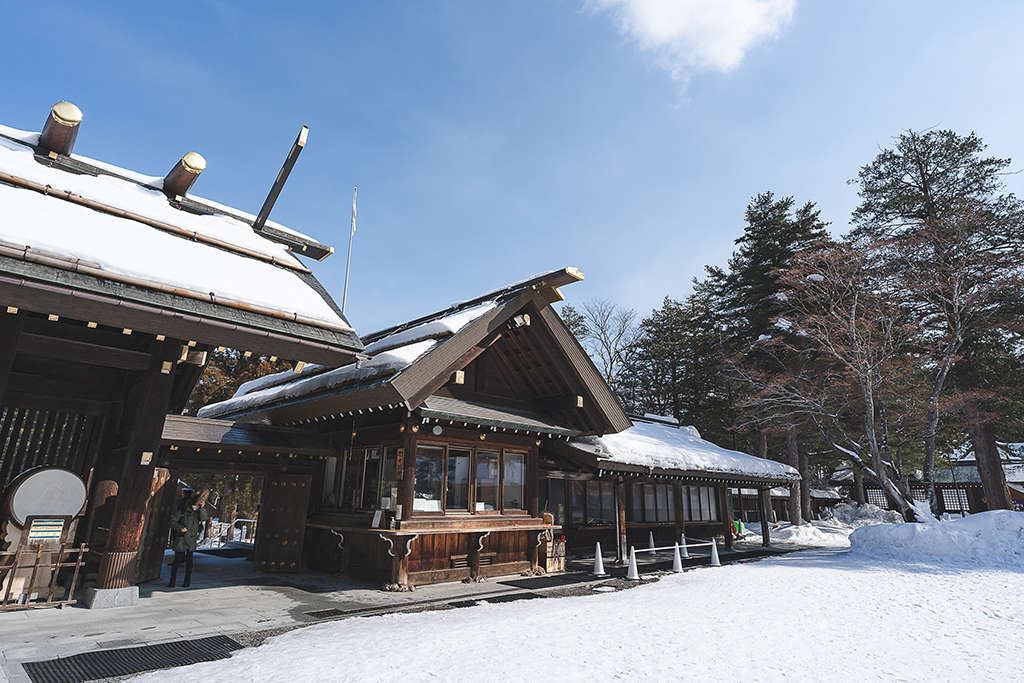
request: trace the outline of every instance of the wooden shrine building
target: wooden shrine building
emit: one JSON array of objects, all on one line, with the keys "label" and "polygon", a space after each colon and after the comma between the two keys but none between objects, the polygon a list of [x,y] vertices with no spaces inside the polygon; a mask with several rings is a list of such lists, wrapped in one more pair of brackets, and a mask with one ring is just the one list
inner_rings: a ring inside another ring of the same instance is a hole
[{"label": "wooden shrine building", "polygon": [[[0,126],[0,493],[25,471],[41,466],[70,469],[88,483],[88,501],[77,529],[77,540],[90,543],[99,565],[93,600],[103,604],[130,603],[133,585],[159,571],[170,508],[160,508],[162,483],[176,480],[158,459],[166,414],[181,412],[206,363],[208,351],[219,346],[338,368],[356,360],[363,346],[341,312],[296,254],[324,258],[332,249],[266,220],[268,205],[258,218],[187,195],[206,162],[191,151],[163,178],[146,176],[71,154],[82,116],[75,106],[62,101],[53,108],[40,135]],[[322,444],[309,436],[265,431],[248,437],[282,453],[306,458],[323,452]]]},{"label": "wooden shrine building", "polygon": [[[668,543],[684,531],[701,536],[725,535],[729,519],[725,491],[728,484],[769,488],[799,476],[789,467],[716,447],[687,429],[642,419],[631,421],[583,349],[550,305],[562,299],[559,287],[583,279],[580,272],[571,268],[546,273],[413,321],[363,337],[370,360],[334,370],[308,366],[299,377],[287,372],[243,385],[233,399],[201,409],[200,417],[255,422],[321,433],[338,449],[316,467],[300,556],[295,527],[289,529],[292,557],[257,559],[257,571],[292,571],[298,556],[308,567],[401,585],[429,583],[530,571],[539,565],[538,549],[555,533],[568,535],[569,542],[591,552],[597,539],[625,548],[628,534],[645,542],[650,532]],[[656,453],[636,459],[631,446],[654,436]],[[166,446],[160,457],[174,455]]]}]

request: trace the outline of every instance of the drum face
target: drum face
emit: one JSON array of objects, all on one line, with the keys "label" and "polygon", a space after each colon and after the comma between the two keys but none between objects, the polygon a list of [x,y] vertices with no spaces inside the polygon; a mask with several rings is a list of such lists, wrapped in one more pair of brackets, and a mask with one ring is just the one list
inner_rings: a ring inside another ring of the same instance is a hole
[{"label": "drum face", "polygon": [[17,526],[22,527],[29,516],[76,516],[82,509],[88,496],[85,484],[79,476],[72,471],[61,468],[37,468],[21,474],[10,486],[5,506],[5,510]]}]

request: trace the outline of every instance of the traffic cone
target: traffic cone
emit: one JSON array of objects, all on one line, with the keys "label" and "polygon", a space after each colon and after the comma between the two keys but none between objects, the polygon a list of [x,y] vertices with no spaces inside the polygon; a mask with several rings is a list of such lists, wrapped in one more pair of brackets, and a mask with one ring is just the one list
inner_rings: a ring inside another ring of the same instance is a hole
[{"label": "traffic cone", "polygon": [[653,532],[650,532],[649,537],[649,543],[648,554],[652,555],[656,555],[655,547],[655,543],[653,535]]},{"label": "traffic cone", "polygon": [[685,536],[681,536],[681,548],[680,546],[681,558],[689,559],[689,556]]},{"label": "traffic cone", "polygon": [[637,568],[635,553],[634,547],[631,546],[630,549],[628,570],[625,578],[628,580],[639,580],[639,576]]},{"label": "traffic cone", "polygon": [[596,576],[606,576],[603,565],[603,561],[600,543],[596,543],[594,566],[592,574]]},{"label": "traffic cone", "polygon": [[674,547],[674,552],[672,572],[681,572],[682,569],[679,544],[677,542]]},{"label": "traffic cone", "polygon": [[715,567],[720,567],[721,565],[717,548],[717,543],[712,539],[711,553],[711,557],[710,566]]}]

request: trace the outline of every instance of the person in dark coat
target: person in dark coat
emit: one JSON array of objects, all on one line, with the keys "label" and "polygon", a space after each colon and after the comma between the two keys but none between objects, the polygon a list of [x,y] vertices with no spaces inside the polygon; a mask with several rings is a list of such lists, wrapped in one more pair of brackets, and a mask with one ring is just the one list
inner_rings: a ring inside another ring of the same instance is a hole
[{"label": "person in dark coat", "polygon": [[170,525],[173,537],[171,546],[175,553],[168,587],[175,587],[178,569],[184,559],[185,569],[183,587],[189,587],[193,565],[193,554],[197,548],[199,536],[200,525],[209,519],[209,515],[205,507],[206,498],[209,494],[205,490],[202,494],[195,494],[182,500],[177,509],[172,515]]}]

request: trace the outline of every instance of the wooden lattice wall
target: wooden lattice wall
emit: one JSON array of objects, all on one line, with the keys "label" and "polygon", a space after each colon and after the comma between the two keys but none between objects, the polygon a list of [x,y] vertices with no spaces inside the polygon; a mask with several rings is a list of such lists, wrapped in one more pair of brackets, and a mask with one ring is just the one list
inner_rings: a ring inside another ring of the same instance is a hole
[{"label": "wooden lattice wall", "polygon": [[55,466],[67,468],[87,478],[89,469],[95,464],[105,416],[92,415],[14,407],[2,407],[0,411],[0,491],[4,491],[20,473],[37,466]]}]

